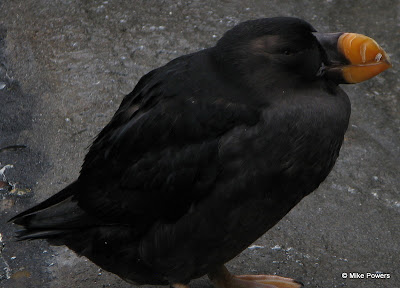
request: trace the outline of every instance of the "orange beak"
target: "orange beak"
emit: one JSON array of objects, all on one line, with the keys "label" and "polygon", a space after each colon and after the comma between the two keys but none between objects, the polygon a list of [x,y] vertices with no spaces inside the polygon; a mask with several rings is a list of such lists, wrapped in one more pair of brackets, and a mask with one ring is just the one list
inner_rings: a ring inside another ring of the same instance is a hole
[{"label": "orange beak", "polygon": [[313,33],[321,45],[326,55],[326,61],[324,69],[325,77],[339,84],[342,83],[348,84],[353,83],[358,83],[369,79],[384,71],[392,66],[386,53],[373,39],[363,35],[354,33],[321,33],[315,32]]},{"label": "orange beak", "polygon": [[343,78],[349,83],[358,83],[369,79],[379,74],[392,66],[386,53],[373,39],[361,34],[351,33],[343,33],[338,40],[338,49],[351,64],[342,67]]}]

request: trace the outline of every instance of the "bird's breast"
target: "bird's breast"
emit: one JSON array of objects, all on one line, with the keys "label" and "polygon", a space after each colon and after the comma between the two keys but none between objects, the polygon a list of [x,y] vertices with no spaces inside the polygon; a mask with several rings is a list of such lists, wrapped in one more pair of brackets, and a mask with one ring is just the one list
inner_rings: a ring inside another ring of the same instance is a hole
[{"label": "bird's breast", "polygon": [[280,180],[283,187],[296,186],[304,187],[304,194],[310,193],[324,180],[331,170],[338,156],[348,123],[349,115],[349,104],[339,98],[319,97],[303,97],[295,98],[291,97],[275,103],[264,110],[258,124],[251,127],[237,127],[220,139],[220,158],[228,171],[242,175],[246,175],[254,181],[258,178],[276,182]]}]

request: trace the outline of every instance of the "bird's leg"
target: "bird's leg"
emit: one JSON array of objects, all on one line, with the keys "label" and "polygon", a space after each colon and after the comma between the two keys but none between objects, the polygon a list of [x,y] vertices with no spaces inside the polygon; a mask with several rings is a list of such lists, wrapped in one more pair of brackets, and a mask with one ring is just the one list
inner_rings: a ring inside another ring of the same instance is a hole
[{"label": "bird's leg", "polygon": [[278,276],[274,275],[242,275],[238,276],[232,275],[223,265],[208,274],[208,276],[213,283],[216,288],[299,288],[303,287],[302,283],[292,279]]}]

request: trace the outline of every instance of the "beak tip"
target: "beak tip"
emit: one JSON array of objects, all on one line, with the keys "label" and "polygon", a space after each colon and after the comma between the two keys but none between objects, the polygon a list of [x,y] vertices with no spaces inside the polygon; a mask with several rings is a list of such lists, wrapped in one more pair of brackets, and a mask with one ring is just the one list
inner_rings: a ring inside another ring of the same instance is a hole
[{"label": "beak tip", "polygon": [[343,67],[347,74],[345,78],[348,83],[358,83],[369,79],[392,67],[389,57],[383,49],[371,38],[361,34],[351,33],[345,33],[339,38],[338,47],[349,62],[349,65]]}]

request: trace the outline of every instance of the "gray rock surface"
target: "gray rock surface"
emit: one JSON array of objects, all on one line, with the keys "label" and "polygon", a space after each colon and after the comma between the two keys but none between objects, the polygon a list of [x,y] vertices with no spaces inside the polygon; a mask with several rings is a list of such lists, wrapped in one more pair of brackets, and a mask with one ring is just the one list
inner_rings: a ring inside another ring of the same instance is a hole
[{"label": "gray rock surface", "polygon": [[[0,286],[5,288],[72,287],[80,288],[105,287],[134,287],[113,275],[101,270],[84,258],[80,258],[65,247],[51,247],[44,241],[14,242],[13,237],[16,227],[6,223],[10,217],[55,193],[77,177],[87,147],[98,132],[110,119],[124,96],[132,90],[140,76],[178,56],[213,45],[224,32],[239,22],[250,19],[274,16],[296,16],[307,20],[320,31],[328,32],[345,31],[363,33],[375,39],[391,56],[393,68],[368,82],[344,87],[351,99],[353,108],[350,126],[340,157],[332,173],[319,189],[301,202],[281,222],[228,264],[228,268],[235,273],[274,273],[302,280],[307,287],[361,287],[365,288],[400,287],[400,164],[400,115],[398,70],[400,53],[400,0],[355,0],[263,1],[259,0],[227,1],[127,1],[21,0],[0,2],[0,169],[8,164],[14,166],[0,171],[0,179],[14,184],[15,189],[10,191],[0,185]],[[390,272],[390,279],[367,279],[367,273]],[[342,273],[364,273],[365,279],[344,279]],[[192,287],[211,287],[205,277],[192,282]]]}]

